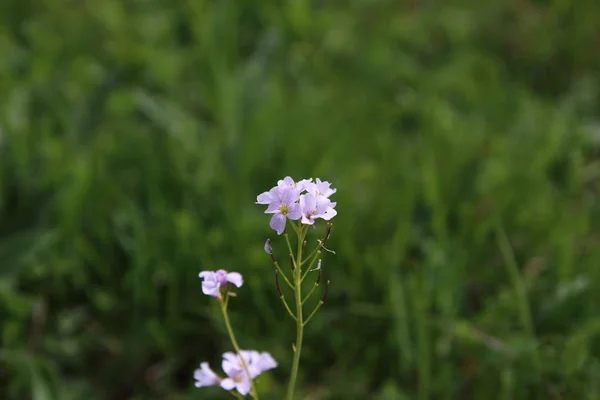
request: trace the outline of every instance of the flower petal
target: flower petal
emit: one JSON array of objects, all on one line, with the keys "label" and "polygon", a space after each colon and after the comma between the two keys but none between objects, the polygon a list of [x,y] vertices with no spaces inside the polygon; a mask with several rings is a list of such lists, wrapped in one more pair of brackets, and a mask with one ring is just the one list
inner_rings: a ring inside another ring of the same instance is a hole
[{"label": "flower petal", "polygon": [[206,279],[214,275],[214,271],[203,271],[199,273],[199,277],[205,279]]},{"label": "flower petal", "polygon": [[275,230],[278,234],[279,235],[281,235],[285,229],[286,221],[286,217],[283,215],[279,213],[280,214],[274,214],[270,221],[270,227]]},{"label": "flower petal", "polygon": [[257,199],[256,204],[269,204],[272,200],[272,196],[271,192],[264,192],[257,196]]},{"label": "flower petal", "polygon": [[206,295],[214,297],[219,297],[220,293],[219,289],[220,287],[216,282],[204,281],[202,285],[202,292]]},{"label": "flower petal", "polygon": [[195,386],[199,388],[202,387],[214,386],[218,384],[219,378],[210,368],[208,362],[204,362],[200,364],[200,368],[194,371]]},{"label": "flower petal", "polygon": [[228,391],[234,389],[236,385],[233,379],[231,378],[225,378],[221,380],[220,385],[223,389],[228,390]]},{"label": "flower petal", "polygon": [[242,375],[241,373],[241,380],[236,384],[236,388],[239,393],[243,396],[245,396],[250,392],[251,386],[250,380],[247,375],[247,374],[243,373]]},{"label": "flower petal", "polygon": [[243,279],[241,274],[236,272],[231,272],[227,274],[227,281],[233,284],[238,288],[242,286],[243,284]]},{"label": "flower petal", "polygon": [[292,203],[288,208],[288,213],[286,217],[291,220],[296,220],[300,219],[302,215],[302,211],[300,205],[297,203]]}]

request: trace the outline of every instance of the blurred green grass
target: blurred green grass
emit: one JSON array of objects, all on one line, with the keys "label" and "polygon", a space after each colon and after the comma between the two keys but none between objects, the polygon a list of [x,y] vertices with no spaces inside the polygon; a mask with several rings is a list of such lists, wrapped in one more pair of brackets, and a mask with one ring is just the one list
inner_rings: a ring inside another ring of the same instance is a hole
[{"label": "blurred green grass", "polygon": [[243,272],[247,282],[232,305],[232,320],[244,347],[270,351],[282,366],[258,382],[266,398],[282,399],[290,363],[294,326],[286,320],[274,286],[272,266],[262,247],[267,236],[284,253],[254,197],[285,176],[327,178],[337,189],[338,211],[330,244],[337,254],[324,259],[326,277],[333,280],[326,305],[307,330],[299,399],[599,399],[600,271],[598,184],[600,169],[598,133],[599,69],[600,6],[592,1],[505,1],[483,6],[466,1],[428,2],[382,0],[253,2],[249,1],[47,1],[42,3],[9,1],[0,5],[0,166],[0,399],[224,399],[221,391],[193,389],[192,371],[203,359],[215,363],[229,347],[219,315],[200,290],[199,270],[223,268]]}]

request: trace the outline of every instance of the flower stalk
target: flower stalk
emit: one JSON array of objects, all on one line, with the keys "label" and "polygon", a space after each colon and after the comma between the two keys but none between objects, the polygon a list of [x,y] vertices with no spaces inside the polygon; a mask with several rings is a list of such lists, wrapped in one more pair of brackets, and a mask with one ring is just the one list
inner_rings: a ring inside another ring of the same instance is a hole
[{"label": "flower stalk", "polygon": [[[241,349],[237,341],[228,315],[227,306],[227,301],[229,297],[228,295],[225,301],[221,302],[221,309],[226,328],[231,342],[237,354],[242,354]],[[258,394],[255,386],[254,381],[251,377],[251,375],[247,364],[243,357],[240,356],[241,364],[245,372],[249,378],[251,387],[250,392],[252,399],[259,400]]]},{"label": "flower stalk", "polygon": [[299,224],[296,230],[298,242],[298,248],[294,265],[293,277],[296,308],[296,339],[294,347],[294,354],[289,384],[287,394],[287,400],[293,400],[298,373],[303,340],[304,321],[303,318],[302,283],[302,270],[301,266],[302,262],[302,257],[304,238],[308,230]]}]

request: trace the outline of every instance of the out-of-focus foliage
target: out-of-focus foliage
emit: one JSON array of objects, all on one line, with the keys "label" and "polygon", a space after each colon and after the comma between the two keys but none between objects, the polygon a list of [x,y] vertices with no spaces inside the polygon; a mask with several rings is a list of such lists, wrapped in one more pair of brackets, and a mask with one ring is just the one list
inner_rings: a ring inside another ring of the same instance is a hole
[{"label": "out-of-focus foliage", "polygon": [[290,366],[294,327],[277,299],[272,266],[262,247],[269,236],[281,260],[287,255],[254,197],[282,178],[316,176],[334,182],[338,211],[329,245],[338,253],[324,257],[324,274],[332,281],[326,305],[308,327],[299,399],[600,399],[600,241],[598,191],[599,176],[600,3],[593,0],[521,0],[492,2],[367,0],[339,1],[71,0],[5,1],[0,6],[0,399],[215,399],[228,397],[218,389],[193,389],[192,371],[204,359],[218,365],[220,352],[230,350],[219,314],[200,290],[199,270],[223,268],[243,272],[246,282],[231,305],[232,321],[244,347],[270,351],[281,365],[258,382],[264,398],[281,399]]}]

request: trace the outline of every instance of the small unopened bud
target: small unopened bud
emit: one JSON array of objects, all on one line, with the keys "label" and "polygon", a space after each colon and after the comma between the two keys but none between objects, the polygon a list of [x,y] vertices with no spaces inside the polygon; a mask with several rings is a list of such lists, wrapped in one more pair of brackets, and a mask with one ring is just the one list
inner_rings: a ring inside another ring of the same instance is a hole
[{"label": "small unopened bud", "polygon": [[270,241],[270,239],[267,239],[264,246],[264,249],[267,254],[272,255],[273,250]]}]

